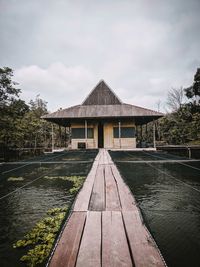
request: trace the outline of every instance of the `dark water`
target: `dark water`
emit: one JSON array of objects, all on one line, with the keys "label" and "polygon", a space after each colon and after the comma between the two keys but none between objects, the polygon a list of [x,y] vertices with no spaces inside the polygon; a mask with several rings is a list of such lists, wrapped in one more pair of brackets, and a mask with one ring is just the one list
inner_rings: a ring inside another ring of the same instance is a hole
[{"label": "dark water", "polygon": [[[154,237],[163,255],[166,262],[169,267],[200,267],[200,161],[196,162],[178,163],[158,163],[155,156],[159,156],[159,160],[163,157],[170,159],[181,159],[180,157],[168,155],[160,153],[150,153],[151,155],[140,152],[111,152],[112,157],[116,162],[119,169],[126,182],[129,186],[135,197],[143,215],[144,220],[150,231]],[[153,163],[124,163],[120,160],[155,160]]]},{"label": "dark water", "polygon": [[[13,243],[20,239],[42,218],[46,216],[46,212],[51,208],[64,206],[73,202],[74,196],[69,193],[69,189],[72,188],[72,183],[61,179],[51,180],[43,178],[45,176],[70,176],[74,175],[81,176],[87,176],[92,164],[93,159],[96,155],[96,151],[80,151],[75,152],[68,152],[60,154],[45,156],[34,159],[35,163],[27,165],[10,164],[0,165],[0,169],[1,173],[0,178],[0,267],[12,267],[23,266],[23,264],[19,262],[20,257],[24,254],[25,250],[23,249],[13,249],[12,247]],[[36,180],[34,182],[4,198],[1,198],[33,180]],[[11,177],[22,177],[24,181],[7,181]],[[55,160],[63,162],[58,164],[45,164],[45,161],[55,161]],[[87,160],[90,162],[82,163],[76,163],[77,160]],[[37,163],[37,161],[41,161],[41,163]],[[68,160],[68,164],[64,162]]]}]

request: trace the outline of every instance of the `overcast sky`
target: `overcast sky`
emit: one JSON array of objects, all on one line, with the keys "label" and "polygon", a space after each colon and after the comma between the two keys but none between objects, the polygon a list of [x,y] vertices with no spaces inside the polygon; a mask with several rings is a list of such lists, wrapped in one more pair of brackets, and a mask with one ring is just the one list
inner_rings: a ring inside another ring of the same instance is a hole
[{"label": "overcast sky", "polygon": [[125,0],[17,0],[0,0],[0,67],[9,66],[15,70],[15,81],[19,82],[22,90],[22,98],[28,101],[38,95],[48,102],[48,107],[51,112],[58,109],[81,103],[93,87],[103,78],[122,100],[121,101],[157,110],[157,102],[161,99],[163,111],[168,89],[173,87],[188,86],[192,84],[194,74],[200,65],[200,0]]}]

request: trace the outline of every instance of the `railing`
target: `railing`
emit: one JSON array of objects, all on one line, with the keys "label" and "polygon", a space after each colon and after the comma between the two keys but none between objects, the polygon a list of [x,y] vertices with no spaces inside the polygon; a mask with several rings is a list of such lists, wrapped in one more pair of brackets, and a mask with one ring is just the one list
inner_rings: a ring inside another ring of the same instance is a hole
[{"label": "railing", "polygon": [[11,161],[27,159],[33,157],[41,155],[44,153],[44,148],[38,147],[40,148],[11,148],[3,146],[0,146],[0,161],[2,162],[7,161]]},{"label": "railing", "polygon": [[159,150],[166,151],[172,154],[185,157],[192,158],[200,159],[200,146],[172,146],[168,145],[170,146],[157,146],[157,150]]}]

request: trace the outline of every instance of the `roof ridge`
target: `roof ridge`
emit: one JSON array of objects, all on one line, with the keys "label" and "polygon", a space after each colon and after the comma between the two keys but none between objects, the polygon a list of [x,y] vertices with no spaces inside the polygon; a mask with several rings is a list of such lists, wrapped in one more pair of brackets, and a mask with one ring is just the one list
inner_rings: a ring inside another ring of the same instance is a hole
[{"label": "roof ridge", "polygon": [[108,85],[103,79],[99,81],[106,83],[105,84],[108,88],[114,95],[119,101],[121,104],[123,103],[121,99],[120,99],[109,85]]},{"label": "roof ridge", "polygon": [[102,78],[90,92],[81,104],[82,105],[91,105],[89,104],[85,104],[90,98],[95,91],[96,90],[97,90],[100,84],[106,85],[105,86],[112,94],[121,105],[123,102],[121,100],[110,87]]}]

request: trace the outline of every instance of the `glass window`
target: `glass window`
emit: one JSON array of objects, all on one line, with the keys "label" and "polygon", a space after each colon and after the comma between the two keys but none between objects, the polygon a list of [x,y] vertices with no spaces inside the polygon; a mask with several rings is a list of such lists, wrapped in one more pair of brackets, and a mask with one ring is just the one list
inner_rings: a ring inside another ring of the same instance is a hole
[{"label": "glass window", "polygon": [[[72,139],[85,139],[85,128],[73,128],[71,129],[72,133]],[[94,129],[92,128],[87,128],[87,137],[88,139],[93,138],[94,138]]]},{"label": "glass window", "polygon": [[[121,138],[134,138],[135,136],[135,127],[121,127]],[[114,138],[119,138],[119,127],[113,127],[113,134]]]}]

